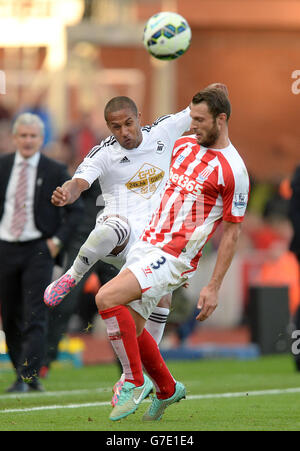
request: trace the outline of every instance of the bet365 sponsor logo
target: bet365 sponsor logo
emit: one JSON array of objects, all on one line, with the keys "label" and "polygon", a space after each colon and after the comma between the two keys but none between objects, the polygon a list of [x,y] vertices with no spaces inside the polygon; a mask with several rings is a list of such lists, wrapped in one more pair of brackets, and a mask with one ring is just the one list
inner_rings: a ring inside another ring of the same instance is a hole
[{"label": "bet365 sponsor logo", "polygon": [[197,183],[197,181],[193,179],[192,179],[184,174],[180,174],[176,172],[171,168],[170,173],[170,178],[171,182],[186,190],[188,192],[196,196],[201,194],[202,193],[203,185],[202,183]]},{"label": "bet365 sponsor logo", "polygon": [[0,69],[0,94],[6,94],[6,79],[4,71],[1,71]]}]

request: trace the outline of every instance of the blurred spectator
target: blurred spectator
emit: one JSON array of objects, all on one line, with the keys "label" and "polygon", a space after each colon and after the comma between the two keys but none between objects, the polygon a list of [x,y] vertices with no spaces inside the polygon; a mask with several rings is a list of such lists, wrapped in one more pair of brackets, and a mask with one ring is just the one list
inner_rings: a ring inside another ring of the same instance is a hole
[{"label": "blurred spectator", "polygon": [[289,285],[289,291],[290,307],[291,315],[294,310],[298,291],[298,287],[295,281],[295,258],[289,251],[289,245],[292,234],[292,228],[288,217],[289,201],[291,194],[290,183],[288,179],[284,179],[277,183],[265,183],[255,182],[250,197],[249,206],[243,226],[242,243],[243,247],[241,249],[243,256],[242,280],[243,294],[244,313],[247,317],[247,311],[249,299],[249,287],[254,284]]},{"label": "blurred spectator", "polygon": [[291,316],[294,316],[299,306],[299,294],[300,296],[299,285],[298,262],[293,253],[287,250],[283,250],[279,246],[277,254],[275,247],[273,250],[273,254],[269,253],[269,257],[264,261],[256,279],[257,284],[270,286],[288,286],[289,306]]},{"label": "blurred spectator", "polygon": [[69,153],[72,163],[72,167],[75,169],[82,161],[90,150],[97,144],[99,144],[104,137],[100,132],[93,127],[93,121],[92,114],[87,112],[83,112],[79,121],[77,124],[70,128],[62,138],[62,142],[64,146],[69,149]]},{"label": "blurred spectator", "polygon": [[2,103],[1,102],[1,97],[0,99],[0,122],[3,121],[10,121],[12,117],[12,115],[9,109]]},{"label": "blurred spectator", "polygon": [[274,187],[272,183],[257,181],[250,173],[251,192],[250,190],[248,209],[247,211],[252,213],[258,216],[263,216],[263,211],[267,202],[274,193]]},{"label": "blurred spectator", "polygon": [[14,150],[13,144],[11,138],[11,123],[8,119],[4,119],[0,121],[0,154],[12,153]]},{"label": "blurred spectator", "polygon": [[[261,259],[257,273],[250,282],[258,284],[278,286],[286,285],[289,289],[289,304],[291,316],[294,316],[299,304],[299,297],[298,262],[295,256],[289,249],[289,244],[291,240],[292,231],[289,219],[289,214],[290,200],[292,193],[291,187],[288,179],[283,179],[281,183],[275,186],[275,190],[268,200],[267,200],[263,209],[263,214],[261,219],[252,220],[252,225],[257,224],[252,229],[250,233],[254,249],[264,252]],[[256,263],[260,259],[256,258]]]},{"label": "blurred spectator", "polygon": [[11,138],[11,126],[12,114],[10,110],[2,103],[1,102],[1,96],[0,99],[0,154],[6,153],[10,153],[14,151],[13,144]]},{"label": "blurred spectator", "polygon": [[263,217],[268,220],[280,218],[288,218],[289,200],[286,196],[285,190],[283,189],[283,185],[281,181],[281,183],[275,185],[273,194],[269,198],[266,202],[263,211]]},{"label": "blurred spectator", "polygon": [[[289,207],[289,217],[291,221],[293,228],[293,237],[291,241],[290,248],[295,255],[297,259],[298,263],[298,285],[300,282],[300,274],[299,270],[300,258],[300,165],[295,170],[291,184],[292,192]],[[300,299],[298,295],[298,307],[294,318],[295,328],[296,330],[300,331]],[[300,354],[294,356],[296,367],[299,372],[300,370]]]},{"label": "blurred spectator", "polygon": [[[263,250],[267,250],[271,249],[273,245],[277,246],[278,242],[282,244],[282,251],[286,248],[289,241],[291,232],[288,217],[289,200],[288,195],[288,190],[285,183],[280,183],[278,184],[270,185],[268,189],[267,189],[265,184],[263,184],[264,201],[260,206],[260,214],[253,206],[253,200],[254,194],[252,190],[249,209],[247,214],[246,229],[254,249]],[[259,192],[258,183],[256,186],[255,192]],[[265,195],[267,191],[269,195]]]},{"label": "blurred spectator", "polygon": [[66,167],[48,158],[40,152],[43,141],[43,124],[38,116],[26,113],[17,117],[13,130],[14,143],[17,149],[15,153],[1,156],[0,171],[0,293],[2,320],[9,355],[16,372],[16,380],[7,391],[22,393],[32,390],[43,391],[38,376],[44,352],[47,323],[47,309],[43,302],[43,292],[51,280],[55,259],[61,258],[62,248],[67,242],[71,233],[75,230],[81,216],[81,201],[59,210],[51,204],[50,199],[54,189],[69,178]]},{"label": "blurred spectator", "polygon": [[[54,135],[53,122],[49,111],[45,101],[46,91],[41,91],[30,104],[24,106],[19,112],[19,114],[25,112],[29,112],[36,115],[43,121],[45,129],[44,134],[44,139],[43,146],[44,148],[48,146],[55,139]],[[33,95],[32,93],[32,97],[34,97]]]},{"label": "blurred spectator", "polygon": [[93,10],[93,6],[94,0],[84,0],[84,10],[83,19],[90,19],[92,16]]},{"label": "blurred spectator", "polygon": [[289,217],[291,221],[293,228],[293,236],[290,247],[291,250],[296,256],[299,262],[300,260],[300,165],[296,169],[291,183],[292,193],[289,206]]}]

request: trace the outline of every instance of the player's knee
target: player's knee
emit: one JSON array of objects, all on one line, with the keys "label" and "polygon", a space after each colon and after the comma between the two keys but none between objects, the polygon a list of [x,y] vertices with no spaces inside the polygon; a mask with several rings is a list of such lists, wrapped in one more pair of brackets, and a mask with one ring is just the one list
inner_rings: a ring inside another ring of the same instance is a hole
[{"label": "player's knee", "polygon": [[164,296],[160,299],[160,300],[157,306],[160,307],[170,309],[172,300],[172,294],[168,294]]},{"label": "player's knee", "polygon": [[85,244],[81,249],[80,252],[84,252],[84,246],[89,250],[95,250],[99,253],[106,251],[105,256],[111,254],[116,256],[127,246],[131,231],[130,226],[126,218],[112,215],[102,217],[96,225],[94,229],[90,234]]},{"label": "player's knee", "polygon": [[118,301],[116,304],[115,297],[111,291],[107,289],[105,286],[101,287],[97,294],[95,298],[96,304],[99,311],[103,311],[114,307],[118,305]]},{"label": "player's knee", "polygon": [[118,238],[117,244],[111,252],[112,255],[118,255],[127,245],[130,237],[131,229],[127,219],[123,217],[117,216],[112,215],[105,221],[103,225],[109,228],[114,231]]},{"label": "player's knee", "polygon": [[97,247],[108,240],[110,240],[113,242],[117,242],[118,238],[113,229],[105,224],[98,224],[90,234],[88,241],[89,245],[93,245],[91,246]]}]

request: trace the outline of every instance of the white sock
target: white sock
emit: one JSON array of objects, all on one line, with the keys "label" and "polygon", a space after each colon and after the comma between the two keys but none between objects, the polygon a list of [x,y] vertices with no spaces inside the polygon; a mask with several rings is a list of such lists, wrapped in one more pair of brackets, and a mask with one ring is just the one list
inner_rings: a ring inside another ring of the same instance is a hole
[{"label": "white sock", "polygon": [[126,224],[127,228],[123,227],[124,223],[117,220],[109,219],[103,223],[95,225],[96,226],[80,249],[78,254],[74,261],[72,266],[68,272],[78,281],[83,277],[98,260],[109,255],[116,246],[120,246],[127,239],[129,232],[128,225]]},{"label": "white sock", "polygon": [[146,322],[145,327],[149,333],[150,333],[157,343],[159,345],[163,335],[167,320],[170,310],[166,308],[156,306],[155,308]]}]

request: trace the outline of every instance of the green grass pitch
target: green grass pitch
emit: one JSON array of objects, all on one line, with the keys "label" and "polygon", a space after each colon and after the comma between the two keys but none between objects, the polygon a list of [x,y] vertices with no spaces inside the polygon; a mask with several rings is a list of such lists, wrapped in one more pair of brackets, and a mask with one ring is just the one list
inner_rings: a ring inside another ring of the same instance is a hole
[{"label": "green grass pitch", "polygon": [[162,420],[154,423],[142,423],[142,416],[150,401],[144,401],[135,414],[117,422],[113,422],[108,419],[110,411],[111,387],[119,376],[117,365],[88,366],[77,369],[69,366],[56,365],[44,382],[46,393],[32,393],[20,395],[6,394],[5,390],[14,380],[13,370],[0,368],[0,431],[104,431],[115,433],[122,431],[152,431],[156,433],[170,431],[300,431],[300,374],[295,371],[291,356],[287,355],[266,356],[251,361],[225,360],[209,360],[174,362],[169,361],[168,365],[175,378],[183,382],[187,389],[187,399],[173,405],[167,409]]}]

